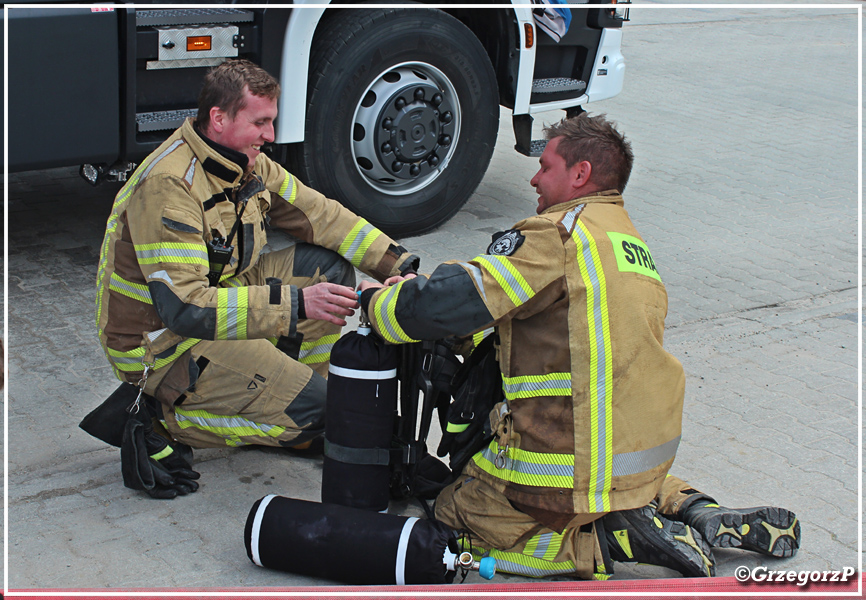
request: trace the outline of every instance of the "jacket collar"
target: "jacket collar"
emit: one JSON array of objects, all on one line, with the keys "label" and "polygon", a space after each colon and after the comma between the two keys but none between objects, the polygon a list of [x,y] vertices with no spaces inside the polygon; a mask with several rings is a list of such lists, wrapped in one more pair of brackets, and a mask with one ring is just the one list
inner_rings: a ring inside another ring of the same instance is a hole
[{"label": "jacket collar", "polygon": [[244,154],[221,145],[203,135],[194,125],[193,118],[188,118],[181,127],[181,134],[201,163],[203,168],[208,174],[233,186],[237,186],[245,174],[249,158]]},{"label": "jacket collar", "polygon": [[581,204],[598,203],[615,204],[621,206],[625,204],[619,190],[611,189],[575,199],[549,207],[540,214],[549,214],[553,213],[566,212]]}]

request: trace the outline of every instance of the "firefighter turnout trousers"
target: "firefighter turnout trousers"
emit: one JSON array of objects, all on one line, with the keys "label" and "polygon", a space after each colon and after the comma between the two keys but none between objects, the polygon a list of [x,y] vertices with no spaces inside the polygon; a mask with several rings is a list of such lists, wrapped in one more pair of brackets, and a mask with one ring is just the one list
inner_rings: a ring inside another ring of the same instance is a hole
[{"label": "firefighter turnout trousers", "polygon": [[[613,574],[613,570],[605,565],[601,545],[607,542],[598,539],[596,523],[605,513],[577,514],[559,532],[546,527],[527,514],[515,508],[502,493],[483,480],[464,475],[443,490],[437,498],[435,508],[435,517],[457,531],[469,532],[470,536],[463,536],[463,548],[470,549],[476,557],[491,556],[496,559],[497,571],[532,577],[561,576],[573,576],[583,579],[606,580]],[[668,474],[655,501],[659,507],[659,512],[673,518],[684,500],[696,491],[681,479]]]},{"label": "firefighter turnout trousers", "polygon": [[[331,348],[340,336],[340,326],[318,320],[300,320],[297,329],[299,334],[293,340],[279,339],[200,341],[169,367],[157,371],[148,378],[146,392],[160,399],[166,428],[175,439],[197,448],[248,445],[297,446],[323,433],[327,374]],[[351,265],[336,253],[317,246],[298,244],[279,251],[263,254],[252,269],[223,284],[230,286],[266,285],[267,279],[278,278],[285,284],[304,288],[324,281],[354,287],[354,271]],[[185,391],[187,372],[193,372],[192,389]]]}]

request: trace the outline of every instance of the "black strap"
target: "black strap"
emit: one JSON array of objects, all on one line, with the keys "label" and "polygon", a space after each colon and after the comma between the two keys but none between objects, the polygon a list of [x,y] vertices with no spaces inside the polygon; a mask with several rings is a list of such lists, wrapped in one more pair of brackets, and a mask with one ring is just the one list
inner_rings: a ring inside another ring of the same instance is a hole
[{"label": "black strap", "polygon": [[324,441],[324,456],[344,463],[362,465],[375,465],[386,466],[391,464],[391,460],[392,450],[381,448],[353,448],[337,444],[330,441],[326,437]]}]

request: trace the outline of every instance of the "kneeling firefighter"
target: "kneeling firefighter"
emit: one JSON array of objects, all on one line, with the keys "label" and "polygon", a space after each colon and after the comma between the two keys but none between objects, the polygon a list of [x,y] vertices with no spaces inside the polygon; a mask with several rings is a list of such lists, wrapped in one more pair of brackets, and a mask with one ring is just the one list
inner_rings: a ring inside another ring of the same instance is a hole
[{"label": "kneeling firefighter", "polygon": [[[471,552],[460,551],[455,532],[437,520],[386,514],[390,495],[399,498],[420,493],[431,486],[423,484],[425,465],[439,464],[437,489],[445,485],[451,470],[426,453],[426,438],[435,405],[446,406],[449,396],[442,393],[442,382],[449,379],[459,361],[452,354],[429,343],[419,354],[418,348],[397,349],[371,334],[364,316],[358,331],[346,334],[333,346],[329,370],[325,449],[321,504],[271,495],[256,501],[249,514],[245,530],[245,543],[250,560],[260,566],[355,584],[396,584],[451,583],[458,571],[478,570],[481,576],[490,580],[495,572],[495,558],[473,559]],[[419,389],[424,395],[420,428],[416,426]],[[401,390],[398,417],[398,378]]]}]

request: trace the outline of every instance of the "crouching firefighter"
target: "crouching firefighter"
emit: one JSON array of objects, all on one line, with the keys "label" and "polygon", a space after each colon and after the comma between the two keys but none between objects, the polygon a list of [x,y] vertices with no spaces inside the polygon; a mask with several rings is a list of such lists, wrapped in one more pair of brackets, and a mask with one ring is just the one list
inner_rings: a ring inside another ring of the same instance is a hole
[{"label": "crouching firefighter", "polygon": [[487,250],[470,261],[448,261],[427,274],[386,288],[362,281],[360,301],[375,331],[394,344],[470,335],[493,327],[503,396],[483,418],[489,419],[490,440],[472,455],[456,481],[443,490],[435,502],[435,518],[471,534],[474,551],[495,556],[498,570],[531,576],[569,575],[592,580],[611,577],[613,561],[639,562],[666,567],[687,576],[704,577],[715,574],[711,545],[739,547],[777,556],[792,556],[799,544],[799,523],[791,511],[767,507],[739,511],[723,508],[679,479],[667,476],[680,441],[685,379],[682,364],[662,347],[667,298],[657,263],[627,215],[622,195],[633,161],[630,145],[605,117],[582,114],[547,128],[548,143],[540,159],[541,168],[530,182],[538,194],[537,215],[518,222],[512,229],[495,234]]},{"label": "crouching firefighter", "polygon": [[[263,145],[273,141],[280,86],[273,77],[248,60],[229,60],[212,69],[205,78],[196,119],[189,119],[141,164],[117,196],[108,220],[97,272],[96,320],[100,342],[116,376],[124,383],[118,396],[141,395],[135,415],[144,425],[127,425],[131,401],[121,397],[119,411],[107,406],[85,424],[102,432],[110,428],[123,444],[123,431],[130,428],[146,441],[121,456],[137,456],[137,464],[165,463],[167,450],[147,427],[149,408],[174,456],[179,443],[195,448],[256,444],[294,449],[321,447],[330,349],[357,304],[354,288],[356,268],[379,282],[416,271],[418,259],[364,219],[307,186],[261,152]],[[267,253],[267,224],[288,233],[296,243]],[[153,492],[150,476],[132,468],[124,470],[126,484]],[[177,494],[195,490],[187,483],[177,486],[176,479],[192,479],[185,468],[170,486]]]}]

